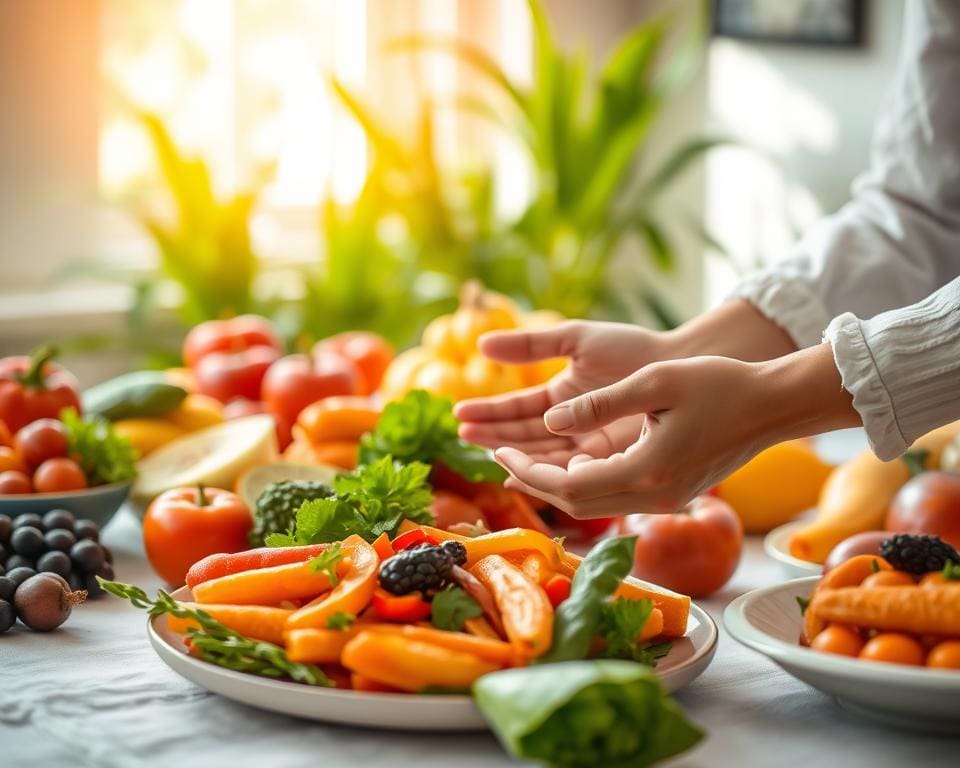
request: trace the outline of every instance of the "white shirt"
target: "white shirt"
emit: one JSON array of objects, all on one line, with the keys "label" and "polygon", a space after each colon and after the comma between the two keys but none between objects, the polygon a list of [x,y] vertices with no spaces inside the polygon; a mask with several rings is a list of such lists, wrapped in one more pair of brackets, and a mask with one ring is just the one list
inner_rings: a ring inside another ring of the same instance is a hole
[{"label": "white shirt", "polygon": [[791,255],[773,268],[747,277],[733,294],[750,300],[761,312],[784,328],[801,348],[830,340],[843,385],[852,395],[874,452],[885,461],[901,455],[917,437],[940,425],[960,419],[960,37],[960,3],[956,0],[911,0],[907,4],[899,64],[884,112],[875,127],[870,170],[854,181],[852,202],[814,226],[796,245]]}]

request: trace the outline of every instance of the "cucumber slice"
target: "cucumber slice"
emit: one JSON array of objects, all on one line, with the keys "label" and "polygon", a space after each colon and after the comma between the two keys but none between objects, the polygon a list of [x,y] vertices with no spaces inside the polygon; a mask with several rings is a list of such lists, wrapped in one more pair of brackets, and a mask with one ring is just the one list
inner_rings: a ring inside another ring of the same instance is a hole
[{"label": "cucumber slice", "polygon": [[167,380],[164,373],[160,371],[137,371],[120,376],[90,388],[83,393],[82,401],[84,412],[89,415],[98,415],[112,421],[132,418],[157,417],[168,413],[180,405],[187,395],[187,391]]}]

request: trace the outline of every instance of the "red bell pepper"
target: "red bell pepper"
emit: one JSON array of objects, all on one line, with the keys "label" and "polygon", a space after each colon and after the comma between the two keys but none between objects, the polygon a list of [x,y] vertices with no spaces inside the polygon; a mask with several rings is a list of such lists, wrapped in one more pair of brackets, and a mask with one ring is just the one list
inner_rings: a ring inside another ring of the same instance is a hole
[{"label": "red bell pepper", "polygon": [[360,379],[356,366],[352,362],[333,354],[314,354],[313,359],[305,355],[292,355],[281,358],[271,365],[264,378],[262,386],[262,398],[270,411],[294,425],[301,411],[312,403],[333,395],[353,395],[359,393]]},{"label": "red bell pepper", "polygon": [[551,604],[555,608],[558,606],[570,596],[572,581],[570,578],[562,574],[554,574],[544,585],[544,590]]},{"label": "red bell pepper", "polygon": [[419,544],[425,543],[436,547],[440,543],[433,537],[418,528],[411,530],[396,537],[392,542],[392,546],[395,552],[403,551],[411,548]]},{"label": "red bell pepper", "polygon": [[[186,336],[182,352],[185,364],[193,369],[203,357],[214,352],[239,352],[254,347],[267,346],[282,354],[284,348],[281,338],[272,324],[265,318],[254,315],[245,315],[226,320],[208,321],[195,326]],[[250,399],[259,399],[258,394]]]},{"label": "red bell pepper", "polygon": [[403,623],[415,623],[424,620],[430,616],[431,610],[431,604],[424,599],[419,591],[400,596],[395,596],[381,589],[377,589],[374,593],[372,600],[372,606],[375,614],[380,620]]},{"label": "red bell pepper", "polygon": [[53,347],[42,347],[29,356],[17,356],[0,359],[0,418],[6,425],[11,433],[15,433],[24,426],[40,418],[58,418],[62,409],[71,407],[81,412],[78,381],[70,372],[50,361],[57,354]]}]

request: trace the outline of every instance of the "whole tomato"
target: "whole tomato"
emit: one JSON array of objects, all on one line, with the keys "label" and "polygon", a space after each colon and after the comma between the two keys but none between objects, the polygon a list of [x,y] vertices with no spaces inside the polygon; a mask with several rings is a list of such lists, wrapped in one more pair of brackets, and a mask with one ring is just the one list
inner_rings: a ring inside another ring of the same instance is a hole
[{"label": "whole tomato", "polygon": [[33,486],[36,493],[46,493],[63,492],[83,489],[88,487],[88,481],[83,471],[77,463],[68,458],[57,457],[45,460],[35,471],[33,477]]},{"label": "whole tomato", "polygon": [[50,458],[67,457],[69,444],[68,436],[63,423],[58,420],[50,418],[43,418],[32,422],[24,427],[14,437],[14,448],[25,466],[32,470]]},{"label": "whole tomato", "polygon": [[377,390],[387,368],[396,354],[392,345],[376,333],[365,331],[350,331],[333,336],[319,342],[313,347],[313,354],[321,354],[331,352],[353,362],[361,375],[359,394],[368,395]]},{"label": "whole tomato", "polygon": [[912,478],[900,489],[890,507],[885,523],[885,530],[900,533],[936,535],[954,547],[960,548],[960,474],[941,471],[926,471]]},{"label": "whole tomato", "polygon": [[351,361],[331,353],[317,353],[311,358],[305,355],[291,355],[280,359],[269,368],[263,382],[262,398],[269,411],[290,424],[294,424],[301,411],[312,403],[332,395],[353,395],[359,393],[360,377],[355,365]]},{"label": "whole tomato", "polygon": [[206,354],[194,365],[193,372],[198,392],[226,403],[237,398],[256,400],[260,397],[262,381],[268,369],[281,355],[280,351],[271,346],[259,345],[236,351],[213,351]]},{"label": "whole tomato", "polygon": [[633,574],[639,578],[694,597],[704,597],[718,590],[731,578],[740,560],[743,540],[743,528],[739,518],[730,506],[716,497],[701,496],[694,499],[685,509],[673,514],[631,514],[620,521],[621,533],[637,536]]},{"label": "whole tomato", "polygon": [[21,471],[16,470],[0,471],[0,495],[14,495],[27,494],[31,493],[33,489],[30,477]]},{"label": "whole tomato", "polygon": [[212,352],[239,352],[253,347],[264,346],[272,348],[279,353],[283,353],[283,343],[273,324],[265,318],[254,315],[244,315],[232,319],[209,321],[200,324],[191,329],[184,341],[182,352],[185,364],[191,369],[204,357]]},{"label": "whole tomato", "polygon": [[145,550],[149,561],[155,572],[171,586],[183,585],[190,566],[210,554],[239,552],[249,548],[247,533],[253,524],[250,512],[239,496],[229,491],[199,486],[175,488],[160,495],[148,507],[143,524]]},{"label": "whole tomato", "polygon": [[81,412],[78,381],[69,371],[51,362],[57,351],[50,347],[43,347],[31,356],[17,356],[0,359],[0,418],[13,434],[32,421],[43,418],[57,418],[63,408],[72,407]]}]

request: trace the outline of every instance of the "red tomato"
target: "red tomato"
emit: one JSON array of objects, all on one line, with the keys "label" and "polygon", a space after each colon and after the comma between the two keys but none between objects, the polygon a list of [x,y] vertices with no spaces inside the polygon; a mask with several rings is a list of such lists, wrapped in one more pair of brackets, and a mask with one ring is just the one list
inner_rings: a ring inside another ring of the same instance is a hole
[{"label": "red tomato", "polygon": [[571,595],[572,580],[567,576],[560,574],[555,574],[542,586],[552,606],[556,608]]},{"label": "red tomato", "polygon": [[459,495],[448,491],[439,490],[434,492],[434,498],[431,509],[435,517],[435,526],[445,530],[451,525],[461,523],[475,524],[479,521],[486,529],[490,528],[482,510],[476,505]]},{"label": "red tomato", "polygon": [[156,573],[171,586],[183,585],[189,567],[210,554],[239,552],[249,548],[247,533],[252,525],[251,513],[237,495],[229,491],[213,488],[186,487],[173,489],[160,495],[148,507],[143,523],[144,541],[147,557]]},{"label": "red tomato", "polygon": [[208,321],[195,326],[187,335],[184,341],[182,353],[186,365],[192,369],[205,356],[214,352],[240,352],[252,347],[265,346],[274,349],[279,353],[283,353],[283,343],[273,324],[265,318],[254,315],[244,315],[232,319],[219,321]]},{"label": "red tomato", "polygon": [[358,393],[360,377],[355,365],[350,361],[330,353],[313,355],[313,361],[305,355],[290,355],[275,362],[269,369],[263,381],[262,390],[263,400],[270,411],[291,424],[295,423],[301,411],[314,402],[333,395],[352,395]]},{"label": "red tomato", "polygon": [[14,470],[0,472],[0,495],[15,495],[28,494],[32,492],[32,486],[30,478],[25,473]]},{"label": "red tomato", "polygon": [[57,418],[63,408],[73,407],[80,413],[79,384],[72,374],[51,361],[55,353],[51,348],[41,348],[31,357],[22,356],[0,359],[0,418],[11,432],[16,432],[31,422],[43,418]]},{"label": "red tomato", "polygon": [[15,448],[22,461],[29,469],[33,469],[49,459],[67,456],[69,444],[67,432],[61,421],[49,418],[44,418],[35,421],[22,428],[15,436],[14,441]]},{"label": "red tomato", "polygon": [[11,471],[25,472],[26,468],[18,453],[12,448],[5,446],[0,446],[0,472]]},{"label": "red tomato", "polygon": [[0,420],[0,447],[8,447],[12,445],[12,435],[5,421]]},{"label": "red tomato", "polygon": [[384,372],[396,354],[392,345],[379,335],[368,331],[352,331],[339,334],[318,342],[314,347],[313,354],[322,354],[331,352],[353,362],[361,374],[361,378],[359,394],[368,395],[379,388]]},{"label": "red tomato", "polygon": [[693,500],[687,508],[675,514],[635,514],[623,518],[619,523],[622,533],[637,536],[636,552],[633,573],[637,577],[695,597],[704,597],[718,590],[731,578],[740,560],[743,540],[743,529],[739,518],[728,504],[716,497],[700,496]]},{"label": "red tomato", "polygon": [[86,476],[77,463],[68,458],[52,458],[43,462],[35,471],[33,477],[33,485],[36,493],[48,493],[78,490],[88,487]]},{"label": "red tomato", "polygon": [[203,356],[193,368],[198,392],[215,398],[224,404],[238,397],[256,401],[260,398],[262,381],[269,367],[283,354],[273,347],[261,345],[238,351],[214,351]]},{"label": "red tomato", "polygon": [[896,495],[887,515],[885,527],[889,532],[936,535],[956,548],[960,548],[960,474],[941,471],[924,472],[909,480]]}]

